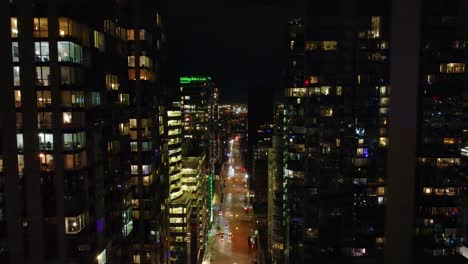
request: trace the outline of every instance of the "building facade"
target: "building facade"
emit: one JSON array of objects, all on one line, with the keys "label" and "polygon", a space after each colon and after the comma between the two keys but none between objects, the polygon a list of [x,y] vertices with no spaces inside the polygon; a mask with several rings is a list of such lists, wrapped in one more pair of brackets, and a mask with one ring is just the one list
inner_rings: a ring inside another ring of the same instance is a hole
[{"label": "building facade", "polygon": [[6,59],[3,67],[11,78],[1,78],[2,85],[10,88],[1,92],[5,102],[2,108],[2,173],[2,206],[2,248],[0,255],[2,263],[96,263],[159,263],[164,261],[160,241],[161,227],[161,203],[164,199],[162,189],[161,136],[158,132],[159,106],[162,92],[157,80],[159,47],[157,43],[162,46],[161,19],[154,2],[102,1],[98,3],[87,1],[5,1],[1,6],[3,23],[1,32],[4,39],[1,50]]},{"label": "building facade", "polygon": [[367,1],[331,1],[327,3],[308,3],[308,17],[292,20],[287,27],[289,56],[286,74],[286,86],[284,112],[284,179],[287,209],[286,223],[289,237],[285,241],[287,260],[291,263],[307,263],[313,261],[324,263],[345,263],[378,262],[383,252],[385,205],[385,170],[387,139],[386,128],[389,102],[388,47],[389,1],[374,3]]},{"label": "building facade", "polygon": [[[466,161],[464,157],[466,122],[465,54],[466,30],[462,13],[467,7],[463,1],[417,1],[409,3],[402,1],[338,1],[323,3],[308,2],[308,15],[303,19],[292,20],[287,28],[289,50],[284,105],[283,154],[285,195],[282,202],[286,204],[285,227],[288,234],[284,240],[285,263],[376,263],[398,261],[433,263],[444,261],[461,262],[458,253],[466,237],[465,202],[464,190],[466,186]],[[395,44],[390,58],[390,39],[397,40]],[[384,256],[387,237],[390,243]],[[412,23],[416,26],[409,28],[403,26]],[[388,156],[389,145],[393,154]],[[389,180],[392,184],[389,192]]]}]

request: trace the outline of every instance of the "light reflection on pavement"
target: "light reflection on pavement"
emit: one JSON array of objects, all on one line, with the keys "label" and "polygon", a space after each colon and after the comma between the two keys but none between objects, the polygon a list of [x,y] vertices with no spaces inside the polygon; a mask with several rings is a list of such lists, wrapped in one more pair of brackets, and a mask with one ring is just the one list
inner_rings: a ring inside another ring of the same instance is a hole
[{"label": "light reflection on pavement", "polygon": [[253,235],[253,231],[251,221],[251,215],[252,209],[250,205],[246,177],[245,179],[246,172],[242,169],[244,166],[240,152],[240,148],[237,141],[233,140],[229,145],[229,150],[232,155],[224,167],[221,176],[225,181],[225,188],[222,188],[223,198],[223,203],[220,204],[222,193],[216,193],[214,200],[215,204],[214,209],[214,223],[211,232],[213,246],[209,245],[203,263],[227,264],[231,264],[235,263],[240,264],[251,264],[255,259],[255,249],[250,249],[248,243],[248,237]]}]

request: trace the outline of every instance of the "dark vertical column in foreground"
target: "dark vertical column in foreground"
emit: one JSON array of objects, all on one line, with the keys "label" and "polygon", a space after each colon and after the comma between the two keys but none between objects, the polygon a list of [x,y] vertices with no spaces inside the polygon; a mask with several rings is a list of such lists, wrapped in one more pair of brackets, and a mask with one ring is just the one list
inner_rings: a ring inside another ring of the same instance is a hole
[{"label": "dark vertical column in foreground", "polygon": [[387,203],[385,264],[413,264],[414,236],[414,217],[416,153],[417,141],[419,72],[420,66],[421,0],[393,0],[392,7],[391,63],[390,68],[391,102],[390,101],[389,135],[390,141],[388,157],[388,194]]},{"label": "dark vertical column in foreground", "polygon": [[18,37],[19,47],[20,79],[22,92],[23,126],[24,150],[24,176],[26,208],[26,234],[28,242],[26,254],[28,259],[36,264],[40,264],[44,262],[43,216],[42,203],[39,158],[38,119],[36,86],[34,56],[33,21],[33,5],[32,0],[17,0],[18,4],[18,23],[19,33]]},{"label": "dark vertical column in foreground", "polygon": [[138,176],[137,189],[139,204],[139,216],[137,237],[135,243],[139,245],[139,254],[141,259],[143,259],[145,255],[145,226],[144,222],[145,218],[144,213],[145,205],[143,181],[142,162],[142,120],[143,116],[142,103],[143,84],[140,78],[140,64],[141,46],[142,44],[140,36],[140,26],[141,20],[140,15],[141,5],[140,1],[135,1],[133,4],[134,17],[132,19],[135,35],[135,78],[136,109],[137,133],[137,156]]},{"label": "dark vertical column in foreground", "polygon": [[62,106],[61,93],[59,88],[60,82],[60,69],[58,63],[58,52],[57,43],[59,30],[57,12],[57,0],[48,0],[48,35],[49,45],[50,67],[50,84],[52,99],[52,123],[54,143],[54,156],[55,170],[54,174],[55,196],[56,207],[55,214],[56,221],[57,257],[58,262],[65,263],[66,255],[65,216],[64,211],[64,158],[62,130],[62,119],[61,104]]},{"label": "dark vertical column in foreground", "polygon": [[0,40],[0,58],[2,58],[2,63],[0,63],[0,69],[3,74],[0,80],[1,93],[0,98],[0,128],[2,132],[1,153],[3,160],[3,173],[5,180],[5,204],[7,229],[7,238],[9,263],[22,264],[24,263],[23,239],[21,227],[20,214],[21,210],[18,165],[16,139],[16,119],[15,104],[13,82],[13,69],[11,47],[10,1],[0,1]]}]

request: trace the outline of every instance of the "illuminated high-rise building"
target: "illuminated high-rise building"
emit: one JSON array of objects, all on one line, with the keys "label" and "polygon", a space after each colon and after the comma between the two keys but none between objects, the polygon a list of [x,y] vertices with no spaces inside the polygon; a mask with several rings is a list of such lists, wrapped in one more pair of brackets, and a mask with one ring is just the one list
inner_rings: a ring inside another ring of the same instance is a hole
[{"label": "illuminated high-rise building", "polygon": [[[184,76],[180,78],[180,91],[182,106],[182,125],[185,140],[195,143],[193,144],[187,144],[187,148],[199,148],[203,149],[208,148],[209,139],[210,123],[213,113],[213,104],[215,92],[214,82],[207,76]],[[188,149],[185,151],[189,152],[192,151]]]},{"label": "illuminated high-rise building", "polygon": [[401,263],[437,263],[444,261],[464,263],[457,251],[463,252],[462,245],[466,237],[465,203],[464,192],[466,185],[466,120],[465,49],[467,37],[463,13],[468,7],[463,1],[338,1],[308,2],[308,15],[302,20],[294,20],[287,26],[289,51],[284,106],[283,152],[284,170],[283,177],[286,232],[283,245],[277,241],[271,243],[270,250],[281,248],[285,256],[284,263]]},{"label": "illuminated high-rise building", "polygon": [[174,102],[168,110],[167,118],[168,122],[170,199],[169,203],[170,247],[170,261],[174,263],[199,263],[203,258],[207,241],[208,226],[210,222],[214,172],[214,167],[218,153],[217,126],[216,121],[218,117],[218,90],[214,87],[210,77],[180,77],[180,102]]},{"label": "illuminated high-rise building", "polygon": [[383,251],[385,206],[385,170],[387,139],[386,129],[389,99],[388,60],[388,45],[389,1],[342,1],[312,2],[308,3],[308,17],[292,20],[287,27],[287,47],[289,51],[284,106],[283,155],[284,159],[285,227],[287,234],[284,241],[285,263],[359,263],[367,261],[378,263]]},{"label": "illuminated high-rise building", "polygon": [[[387,249],[385,259],[387,263],[401,262],[408,263],[466,263],[468,257],[466,253],[467,225],[466,215],[467,205],[466,201],[467,173],[466,146],[468,89],[466,83],[467,44],[468,38],[465,13],[468,9],[467,1],[408,1],[393,0],[392,31],[391,55],[392,65],[390,72],[392,87],[390,98],[388,178],[389,178],[386,239]],[[464,254],[464,260],[457,252]],[[390,232],[397,229],[402,232]]]},{"label": "illuminated high-rise building", "polygon": [[281,104],[276,104],[274,111],[273,126],[271,136],[271,145],[268,151],[268,190],[267,198],[268,208],[268,222],[267,242],[265,246],[267,252],[268,252],[266,261],[269,263],[285,263],[286,261],[285,241],[287,240],[287,232],[285,232],[286,224],[284,221],[286,214],[284,203],[286,193],[284,193],[284,187],[283,150],[282,134],[283,132],[283,120],[284,106]]},{"label": "illuminated high-rise building", "polygon": [[164,200],[161,148],[161,135],[158,130],[160,113],[161,89],[157,80],[159,55],[163,42],[161,19],[154,1],[66,1],[17,0],[1,2],[0,10],[2,19],[0,52],[3,59],[2,65],[6,78],[0,78],[1,87],[9,87],[0,92],[2,129],[1,143],[0,226],[0,263],[158,263],[165,261],[161,242],[161,204]]}]

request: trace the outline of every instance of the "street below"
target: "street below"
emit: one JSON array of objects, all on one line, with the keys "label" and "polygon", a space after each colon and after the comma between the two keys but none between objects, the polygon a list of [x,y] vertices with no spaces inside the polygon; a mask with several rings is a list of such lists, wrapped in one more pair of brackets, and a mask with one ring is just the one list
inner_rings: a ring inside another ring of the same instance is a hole
[{"label": "street below", "polygon": [[247,177],[237,136],[236,137],[229,141],[229,147],[228,162],[224,163],[220,173],[221,179],[213,200],[214,206],[214,220],[211,232],[211,242],[205,255],[204,263],[227,264],[248,264],[255,263],[256,253],[254,246],[254,227],[252,224],[252,208],[250,202],[250,196]]}]

